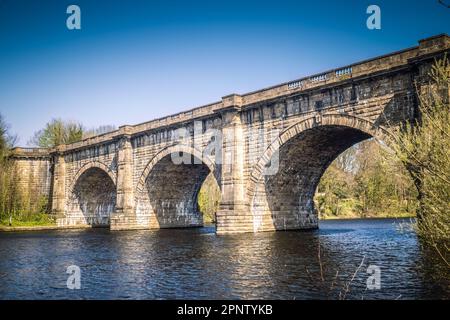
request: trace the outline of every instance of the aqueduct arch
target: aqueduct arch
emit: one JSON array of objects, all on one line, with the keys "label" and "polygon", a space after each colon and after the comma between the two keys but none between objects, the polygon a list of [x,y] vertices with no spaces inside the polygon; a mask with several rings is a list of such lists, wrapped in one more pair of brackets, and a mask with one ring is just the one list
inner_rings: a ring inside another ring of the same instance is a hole
[{"label": "aqueduct arch", "polygon": [[106,227],[110,225],[110,220],[111,216],[115,210],[116,200],[116,179],[115,175],[107,166],[100,162],[94,161],[83,166],[75,175],[71,185],[68,190],[65,219],[71,224],[78,225],[85,225],[95,227]]},{"label": "aqueduct arch", "polygon": [[216,175],[215,165],[211,159],[193,147],[178,144],[165,148],[151,159],[140,176],[136,189],[136,213],[137,217],[147,217],[150,226],[161,228],[194,227],[203,225],[203,217],[198,208],[197,199],[199,191],[208,174],[212,173]]},{"label": "aqueduct arch", "polygon": [[[301,229],[314,228],[318,226],[318,217],[315,211],[313,198],[317,186],[323,174],[333,160],[346,149],[359,142],[372,137],[382,140],[388,134],[387,130],[376,126],[368,120],[354,116],[340,114],[336,113],[320,115],[304,119],[286,129],[266,150],[253,171],[247,187],[247,194],[250,204],[250,210],[253,216],[253,223],[254,231]],[[268,164],[274,165],[275,162],[278,168],[272,172],[264,172]]]}]

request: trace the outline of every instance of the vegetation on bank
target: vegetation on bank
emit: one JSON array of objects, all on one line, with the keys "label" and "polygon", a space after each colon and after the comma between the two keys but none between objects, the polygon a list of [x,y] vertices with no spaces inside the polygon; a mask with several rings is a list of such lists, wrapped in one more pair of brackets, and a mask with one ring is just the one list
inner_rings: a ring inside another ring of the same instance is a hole
[{"label": "vegetation on bank", "polygon": [[[38,190],[34,190],[29,186],[22,186],[17,178],[17,169],[14,164],[9,158],[10,153],[16,142],[16,137],[10,133],[9,127],[0,114],[0,226],[22,227],[43,226],[50,226],[55,225],[55,222],[49,214],[49,204],[48,197],[44,195]],[[38,131],[30,141],[30,145],[38,147],[51,148],[61,144],[73,143],[96,134],[101,134],[110,131],[115,130],[115,126],[103,126],[96,129],[86,129],[79,123],[71,121],[64,121],[60,119],[53,119],[43,129]]]},{"label": "vegetation on bank", "polygon": [[328,168],[320,180],[314,200],[320,219],[391,217],[414,217],[417,206],[417,190],[408,172],[396,156],[388,152],[385,146],[374,139],[369,139],[350,148],[341,154]]},{"label": "vegetation on bank", "polygon": [[416,227],[417,233],[427,246],[437,251],[446,268],[447,275],[450,271],[450,65],[447,55],[442,60],[436,61],[429,73],[428,83],[417,88],[419,103],[419,116],[414,122],[407,124],[393,135],[393,139],[390,143],[396,154],[411,173],[415,184],[419,192],[418,196],[419,204],[417,212],[418,220]]},{"label": "vegetation on bank", "polygon": [[39,190],[34,190],[21,185],[19,181],[15,178],[17,169],[12,161],[6,158],[0,159],[0,225],[9,226],[22,226],[51,225],[55,223],[48,214],[48,198],[40,193]]},{"label": "vegetation on bank", "polygon": [[0,222],[0,226],[22,227],[45,226],[51,226],[55,225],[55,222],[48,213],[33,213],[26,217],[20,216],[14,216],[14,218],[3,218]]},{"label": "vegetation on bank", "polygon": [[372,139],[359,144],[346,151],[333,162],[320,181],[315,199],[319,214],[322,218],[339,217],[361,217],[402,216],[417,213],[415,228],[426,253],[433,250],[439,257],[436,262],[433,257],[433,266],[442,277],[447,279],[450,272],[450,65],[449,60],[446,55],[443,59],[436,61],[422,83],[417,84],[416,93],[418,101],[418,118],[393,131],[387,145],[381,145]]},{"label": "vegetation on bank", "polygon": [[216,213],[218,209],[221,195],[220,189],[214,176],[210,173],[205,180],[199,192],[198,201],[199,209],[203,216],[204,223],[209,224],[216,222]]}]

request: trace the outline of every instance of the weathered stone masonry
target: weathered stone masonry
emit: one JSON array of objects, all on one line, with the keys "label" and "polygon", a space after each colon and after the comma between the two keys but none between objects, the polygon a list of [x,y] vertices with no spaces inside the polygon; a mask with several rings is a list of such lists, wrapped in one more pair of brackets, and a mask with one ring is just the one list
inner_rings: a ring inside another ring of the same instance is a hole
[{"label": "weathered stone masonry", "polygon": [[434,59],[449,51],[450,39],[446,34],[419,41],[418,46],[344,67],[243,95],[232,94],[215,103],[163,118],[132,126],[123,126],[116,131],[50,150],[17,148],[13,156],[16,161],[17,177],[23,187],[48,195],[52,212],[60,225],[110,226],[112,230],[184,227],[203,225],[203,220],[197,205],[198,190],[206,177],[211,171],[221,187],[221,202],[217,217],[217,233],[223,233],[316,228],[318,223],[313,201],[313,196],[320,178],[330,163],[343,151],[352,145],[370,137],[384,140],[392,128],[417,116],[415,84],[425,85],[424,78]]},{"label": "weathered stone masonry", "polygon": [[52,179],[52,175],[51,171],[52,167],[51,161],[51,157],[47,149],[32,149],[24,150],[18,154],[15,155],[14,168],[14,174],[16,178],[18,188],[19,188],[23,195],[29,195],[30,205],[37,205],[42,201],[48,201],[51,193]]}]

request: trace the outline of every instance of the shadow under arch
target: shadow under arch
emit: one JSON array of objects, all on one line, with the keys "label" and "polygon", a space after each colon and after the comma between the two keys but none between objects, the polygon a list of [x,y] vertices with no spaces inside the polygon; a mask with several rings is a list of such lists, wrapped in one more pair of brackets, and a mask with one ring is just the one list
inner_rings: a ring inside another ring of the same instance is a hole
[{"label": "shadow under arch", "polygon": [[[203,155],[199,150],[186,145],[176,144],[163,149],[154,156],[145,167],[138,181],[135,192],[136,214],[137,218],[143,220],[147,220],[150,228],[178,228],[203,226],[203,217],[199,209],[197,201],[199,191],[208,174],[212,173],[217,180],[219,180],[219,174],[214,162],[207,156]],[[188,161],[179,164],[174,162],[172,155],[182,157],[183,154]]]},{"label": "shadow under arch", "polygon": [[67,225],[88,225],[94,227],[109,227],[111,215],[115,210],[116,202],[116,175],[103,163],[94,161],[87,164],[80,169],[75,176],[69,190],[69,195],[66,210]]},{"label": "shadow under arch", "polygon": [[[345,150],[355,144],[372,137],[385,142],[390,134],[385,128],[375,126],[371,121],[355,116],[334,113],[309,117],[304,119],[285,130],[266,150],[251,173],[247,189],[247,194],[253,219],[253,231],[307,229],[318,227],[318,218],[313,199],[316,188],[324,172],[335,158]],[[269,165],[273,166],[275,162],[278,166],[270,175],[266,170]]]}]

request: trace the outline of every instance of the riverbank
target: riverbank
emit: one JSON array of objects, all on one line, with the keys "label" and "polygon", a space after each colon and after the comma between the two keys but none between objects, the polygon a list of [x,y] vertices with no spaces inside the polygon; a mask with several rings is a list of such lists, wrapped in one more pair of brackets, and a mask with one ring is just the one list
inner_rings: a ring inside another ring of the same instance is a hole
[{"label": "riverbank", "polygon": [[92,228],[89,226],[68,226],[46,225],[24,226],[10,226],[0,225],[0,232],[7,232],[28,231],[41,231],[54,230],[75,229],[81,229]]},{"label": "riverbank", "polygon": [[342,220],[363,219],[397,219],[412,218],[410,219],[416,218],[416,215],[413,215],[409,213],[406,213],[402,214],[391,215],[387,214],[376,214],[363,216],[355,215],[338,215],[340,216],[329,215],[319,216],[319,220]]},{"label": "riverbank", "polygon": [[46,213],[29,213],[27,214],[18,214],[11,217],[7,214],[2,214],[0,221],[0,228],[18,230],[22,229],[26,230],[29,228],[34,231],[37,228],[42,228],[45,230],[56,227],[56,222],[53,217]]},{"label": "riverbank", "polygon": [[[22,222],[15,222],[10,226],[2,221],[4,223],[0,223],[0,232],[34,231],[58,230],[73,229],[81,229],[92,228],[89,226],[78,225],[74,226],[58,226],[54,223],[48,224],[37,224]],[[393,219],[401,219],[408,218],[413,219],[417,216],[408,214],[401,215],[403,214],[393,216],[391,215],[381,215],[376,215],[363,217],[356,215],[329,216],[320,216],[318,220],[346,220],[369,219],[384,219],[388,218]],[[205,227],[212,226],[216,225],[210,221],[205,221],[204,225]]]}]

